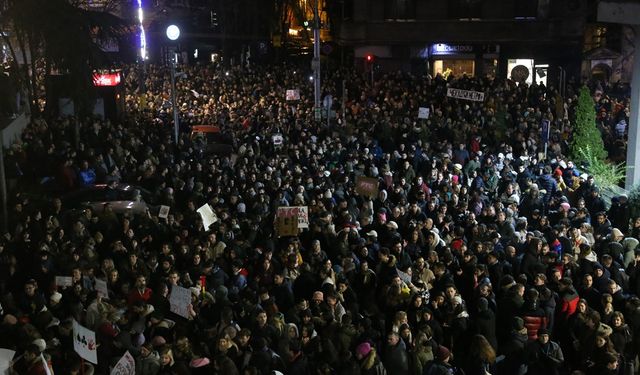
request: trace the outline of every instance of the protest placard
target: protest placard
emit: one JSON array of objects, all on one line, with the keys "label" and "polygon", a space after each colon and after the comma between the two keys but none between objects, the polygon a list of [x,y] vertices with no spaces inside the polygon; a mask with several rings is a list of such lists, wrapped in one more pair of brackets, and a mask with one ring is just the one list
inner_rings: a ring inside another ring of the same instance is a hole
[{"label": "protest placard", "polygon": [[277,218],[286,217],[292,217],[297,218],[298,223],[297,228],[303,229],[309,227],[309,223],[308,206],[289,206],[287,207],[278,207],[277,214]]},{"label": "protest placard", "polygon": [[107,298],[108,298],[108,291],[107,282],[104,280],[99,279],[95,279],[95,286],[94,284],[95,289],[100,297]]},{"label": "protest placard", "polygon": [[70,276],[56,276],[55,279],[55,285],[58,287],[67,287],[72,286],[72,277]]},{"label": "protest placard", "polygon": [[214,224],[218,219],[216,215],[213,211],[209,205],[209,204],[205,203],[204,205],[199,208],[198,208],[197,212],[199,213],[203,220],[203,224],[206,230],[208,230],[210,225]]},{"label": "protest placard", "polygon": [[169,297],[170,307],[170,311],[175,313],[185,318],[189,318],[189,306],[191,303],[191,293],[190,289],[185,288],[175,285],[171,289],[170,299]]},{"label": "protest placard", "polygon": [[79,324],[77,321],[73,320],[73,343],[75,352],[82,358],[94,364],[98,364],[97,357],[97,344],[95,334],[96,333]]},{"label": "protest placard", "polygon": [[300,93],[298,89],[287,89],[286,92],[286,101],[293,101],[300,100]]},{"label": "protest placard", "polygon": [[418,118],[421,119],[428,119],[430,114],[430,108],[426,107],[420,107],[418,113]]},{"label": "protest placard", "polygon": [[375,178],[366,177],[362,176],[357,176],[355,184],[355,189],[357,193],[364,196],[368,196],[372,198],[376,198],[378,194],[379,181]]},{"label": "protest placard", "polygon": [[133,356],[127,350],[125,353],[117,363],[111,371],[110,375],[135,375],[135,361]]},{"label": "protest placard", "polygon": [[408,274],[400,270],[397,270],[397,273],[401,280],[407,284],[410,284],[411,282],[411,276]]},{"label": "protest placard", "polygon": [[0,373],[1,375],[5,375],[10,374],[10,372],[11,362],[16,352],[12,350],[8,349],[0,348]]},{"label": "protest placard", "polygon": [[481,92],[466,90],[451,88],[447,88],[447,96],[452,98],[465,100],[476,101],[480,102],[484,101],[484,96],[485,96],[484,92]]},{"label": "protest placard", "polygon": [[279,237],[290,236],[294,236],[298,235],[298,221],[296,217],[278,217],[276,222],[276,226],[277,232]]},{"label": "protest placard", "polygon": [[170,209],[170,207],[169,206],[161,205],[159,211],[158,217],[161,218],[166,219],[168,216]]}]

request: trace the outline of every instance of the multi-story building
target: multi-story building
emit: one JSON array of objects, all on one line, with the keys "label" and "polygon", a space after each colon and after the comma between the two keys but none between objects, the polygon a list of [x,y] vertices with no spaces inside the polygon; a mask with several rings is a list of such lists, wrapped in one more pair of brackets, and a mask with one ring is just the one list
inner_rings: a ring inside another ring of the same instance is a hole
[{"label": "multi-story building", "polygon": [[423,73],[507,77],[513,76],[519,80],[554,83],[560,72],[565,71],[568,76],[580,77],[580,66],[583,48],[583,38],[586,22],[595,10],[595,0],[586,0],[345,0],[335,31],[335,40],[343,49],[346,57],[353,58],[356,64],[366,64],[367,56],[375,58],[376,66],[384,70],[401,68]]}]

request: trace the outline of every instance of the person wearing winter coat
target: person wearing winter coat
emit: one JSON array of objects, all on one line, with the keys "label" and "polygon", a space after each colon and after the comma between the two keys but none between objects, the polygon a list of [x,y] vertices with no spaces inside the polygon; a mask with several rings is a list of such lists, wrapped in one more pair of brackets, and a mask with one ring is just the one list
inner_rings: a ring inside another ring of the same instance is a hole
[{"label": "person wearing winter coat", "polygon": [[505,374],[516,374],[524,366],[525,354],[525,350],[528,340],[528,334],[522,318],[518,317],[514,317],[512,321],[510,334],[507,340],[500,345],[500,351],[504,358],[498,365],[498,372]]},{"label": "person wearing winter coat", "polygon": [[153,350],[152,342],[148,342],[143,345],[140,350],[140,354],[136,361],[136,374],[143,375],[156,375],[159,371],[161,366],[159,354]]},{"label": "person wearing winter coat", "polygon": [[363,375],[386,375],[387,372],[378,355],[375,349],[371,346],[369,342],[364,342],[356,347],[356,357],[359,363],[360,367],[360,373]]},{"label": "person wearing winter coat", "polygon": [[496,318],[494,312],[489,307],[489,303],[487,299],[481,296],[478,303],[478,312],[474,320],[476,333],[484,336],[491,345],[494,350],[497,350],[498,346],[496,331]]},{"label": "person wearing winter coat", "polygon": [[390,332],[387,337],[387,344],[384,352],[383,363],[389,375],[409,375],[409,357],[406,349],[406,345],[397,332]]},{"label": "person wearing winter coat", "polygon": [[531,342],[526,350],[527,356],[528,375],[558,375],[560,368],[564,362],[564,358],[562,350],[558,344],[550,340],[549,330],[541,329],[537,333],[538,339]]},{"label": "person wearing winter coat", "polygon": [[427,365],[423,370],[422,375],[447,375],[456,374],[457,370],[449,363],[452,357],[451,353],[447,348],[443,346],[439,346],[436,355],[436,359]]},{"label": "person wearing winter coat", "polygon": [[547,321],[545,313],[538,305],[539,294],[536,289],[529,289],[527,293],[527,298],[523,306],[521,316],[524,321],[526,329],[527,328],[529,340],[537,340],[537,331],[542,328],[547,328]]}]

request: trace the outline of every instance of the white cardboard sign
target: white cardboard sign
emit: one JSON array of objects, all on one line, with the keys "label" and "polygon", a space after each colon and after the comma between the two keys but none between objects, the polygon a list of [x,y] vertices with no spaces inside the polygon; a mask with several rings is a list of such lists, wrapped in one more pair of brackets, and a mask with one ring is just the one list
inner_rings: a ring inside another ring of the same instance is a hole
[{"label": "white cardboard sign", "polygon": [[80,357],[94,364],[98,364],[97,357],[97,344],[95,334],[96,333],[81,325],[77,321],[73,320],[73,339],[74,349]]}]

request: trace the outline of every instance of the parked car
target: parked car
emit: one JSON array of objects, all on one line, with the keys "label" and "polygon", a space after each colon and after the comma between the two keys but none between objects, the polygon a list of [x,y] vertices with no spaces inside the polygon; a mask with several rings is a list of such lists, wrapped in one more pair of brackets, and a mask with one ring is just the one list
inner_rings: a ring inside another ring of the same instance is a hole
[{"label": "parked car", "polygon": [[103,211],[106,204],[109,204],[114,212],[120,214],[128,213],[135,214],[146,214],[148,210],[152,212],[157,211],[158,207],[153,206],[154,201],[153,196],[150,192],[141,187],[127,184],[119,184],[114,187],[110,187],[105,184],[99,184],[80,189],[67,194],[62,197],[63,207],[69,210],[76,211],[80,211],[90,207],[96,215]]}]

